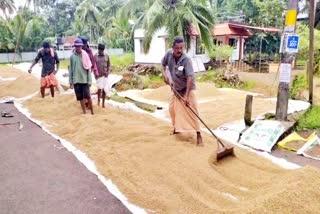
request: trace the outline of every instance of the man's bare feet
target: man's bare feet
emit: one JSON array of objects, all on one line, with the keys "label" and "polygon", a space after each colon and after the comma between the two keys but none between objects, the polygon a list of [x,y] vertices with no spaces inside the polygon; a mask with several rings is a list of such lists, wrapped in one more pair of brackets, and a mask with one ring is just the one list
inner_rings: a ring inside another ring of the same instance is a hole
[{"label": "man's bare feet", "polygon": [[202,139],[201,133],[199,132],[197,132],[197,146],[202,146],[200,147],[204,146]]},{"label": "man's bare feet", "polygon": [[170,135],[175,135],[179,133],[174,130],[176,129],[173,129],[170,133]]},{"label": "man's bare feet", "polygon": [[201,143],[197,143],[196,146],[199,147],[204,147],[204,145],[202,141]]}]

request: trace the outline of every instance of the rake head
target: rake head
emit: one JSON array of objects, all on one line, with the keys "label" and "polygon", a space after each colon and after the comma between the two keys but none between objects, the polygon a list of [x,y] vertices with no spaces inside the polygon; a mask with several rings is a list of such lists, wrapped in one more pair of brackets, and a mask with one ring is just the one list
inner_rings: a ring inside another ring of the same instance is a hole
[{"label": "rake head", "polygon": [[224,158],[229,156],[233,156],[235,155],[234,152],[234,147],[229,145],[225,145],[225,146],[218,148],[217,151],[216,160],[218,161]]}]

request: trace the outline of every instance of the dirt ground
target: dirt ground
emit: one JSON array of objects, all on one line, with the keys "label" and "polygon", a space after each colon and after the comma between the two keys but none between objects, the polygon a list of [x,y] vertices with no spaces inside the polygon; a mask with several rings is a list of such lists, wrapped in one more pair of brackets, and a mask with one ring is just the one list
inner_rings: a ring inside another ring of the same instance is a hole
[{"label": "dirt ground", "polygon": [[4,78],[8,78],[13,77],[18,78],[14,81],[1,81],[0,79],[0,98],[3,97],[10,96],[14,97],[19,98],[32,94],[38,91],[39,91],[39,80],[33,76],[22,72],[14,68],[8,67],[10,66],[0,66],[0,77]]},{"label": "dirt ground", "polygon": [[[97,108],[94,116],[80,114],[80,107],[73,96],[65,95],[48,100],[36,97],[23,103],[31,112],[34,118],[44,121],[52,132],[70,141],[77,147],[86,153],[93,160],[102,174],[112,179],[124,194],[134,203],[156,213],[317,213],[320,208],[319,200],[320,194],[320,172],[314,168],[308,167],[293,171],[289,171],[279,168],[268,161],[250,152],[236,148],[236,157],[225,160],[217,164],[213,161],[216,147],[215,141],[209,136],[204,137],[205,147],[198,147],[194,145],[194,136],[183,136],[177,137],[169,135],[170,127],[168,123],[156,119],[151,116],[111,107],[109,106],[105,109]],[[60,109],[58,115],[56,109]]]},{"label": "dirt ground", "polygon": [[[266,97],[275,97],[277,96],[278,84],[278,80],[279,78],[278,73],[274,72],[270,73],[259,73],[239,72],[237,73],[242,81],[254,81],[257,85],[252,89],[249,90],[256,93],[258,93],[262,94]],[[316,104],[320,104],[320,78],[314,77],[314,103]],[[291,76],[293,80],[294,76],[300,73],[305,71],[298,70],[294,70]],[[306,90],[303,94],[303,96],[306,102],[308,99],[308,91]]]},{"label": "dirt ground", "polygon": [[[213,84],[205,83],[197,83],[197,96],[200,115],[206,122],[211,128],[215,128],[225,123],[233,121],[242,119],[244,115],[245,105],[245,100],[248,93],[243,91],[223,89],[221,90],[215,88]],[[164,86],[157,89],[145,91],[140,91],[136,92],[136,96],[152,100],[168,103],[171,95],[170,89],[168,86]],[[257,116],[268,111],[276,109],[275,102],[268,101],[259,96],[253,98],[253,113],[252,117],[253,119]],[[169,118],[168,112],[167,117]]]}]

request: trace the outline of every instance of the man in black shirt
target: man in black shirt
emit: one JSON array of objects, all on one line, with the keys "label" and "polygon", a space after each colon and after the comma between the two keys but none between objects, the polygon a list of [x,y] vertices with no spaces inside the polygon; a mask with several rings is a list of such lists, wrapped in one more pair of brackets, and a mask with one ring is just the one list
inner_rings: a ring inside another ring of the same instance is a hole
[{"label": "man in black shirt", "polygon": [[[55,75],[58,71],[59,67],[59,59],[57,53],[51,48],[49,43],[48,42],[44,42],[43,44],[43,48],[40,49],[34,61],[30,67],[28,71],[30,74],[32,71],[32,67],[41,59],[42,59],[42,63],[43,65],[41,75],[41,82],[40,90],[42,98],[44,98],[45,94],[45,88],[50,88],[52,98],[53,96],[54,98],[54,88],[58,85],[58,81],[56,80]],[[56,65],[56,70],[55,67],[55,63]]]}]

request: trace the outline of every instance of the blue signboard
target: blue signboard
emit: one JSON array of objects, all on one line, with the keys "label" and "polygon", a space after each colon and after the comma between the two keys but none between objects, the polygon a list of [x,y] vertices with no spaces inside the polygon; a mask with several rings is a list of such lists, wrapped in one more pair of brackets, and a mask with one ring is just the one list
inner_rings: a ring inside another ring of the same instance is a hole
[{"label": "blue signboard", "polygon": [[291,53],[296,53],[298,52],[299,40],[299,36],[297,35],[290,35],[287,37],[286,48],[286,52]]}]

